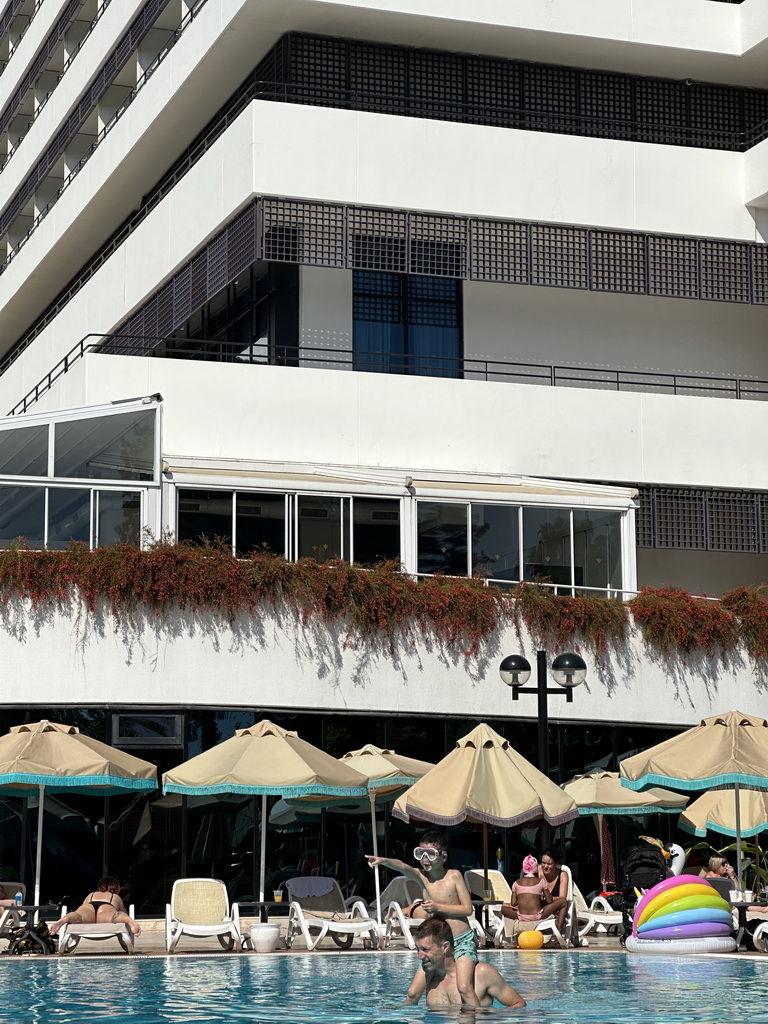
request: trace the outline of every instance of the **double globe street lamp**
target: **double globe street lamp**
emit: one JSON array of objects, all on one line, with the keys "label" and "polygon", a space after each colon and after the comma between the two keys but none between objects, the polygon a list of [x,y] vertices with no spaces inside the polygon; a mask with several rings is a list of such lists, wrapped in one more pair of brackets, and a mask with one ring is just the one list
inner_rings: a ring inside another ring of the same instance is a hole
[{"label": "double globe street lamp", "polygon": [[573,689],[585,680],[587,672],[586,662],[576,653],[561,653],[552,661],[551,674],[559,688],[547,688],[547,653],[540,650],[537,654],[537,687],[525,687],[531,676],[531,666],[528,660],[520,655],[510,655],[504,658],[499,667],[500,677],[505,684],[511,687],[513,700],[517,700],[520,693],[538,693],[538,754],[539,770],[549,778],[549,745],[548,698],[550,694],[565,695],[568,702],[573,702]]}]

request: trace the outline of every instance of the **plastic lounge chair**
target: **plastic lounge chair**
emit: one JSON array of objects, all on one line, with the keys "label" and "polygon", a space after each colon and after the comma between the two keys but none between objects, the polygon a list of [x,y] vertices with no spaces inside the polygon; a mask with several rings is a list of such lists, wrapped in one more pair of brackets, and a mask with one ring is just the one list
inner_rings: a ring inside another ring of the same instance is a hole
[{"label": "plastic lounge chair", "polygon": [[373,946],[377,946],[381,933],[377,922],[369,913],[369,909],[362,900],[356,899],[350,908],[346,908],[340,887],[334,878],[322,876],[307,876],[287,880],[285,884],[290,900],[286,944],[290,948],[297,935],[302,934],[308,950],[314,950],[328,933],[340,948],[350,948],[356,934],[367,937]]},{"label": "plastic lounge chair", "polygon": [[759,924],[752,935],[752,939],[756,950],[763,953],[768,953],[768,921],[764,921]]},{"label": "plastic lounge chair", "polygon": [[[386,918],[390,904],[394,902],[402,907],[407,906],[420,897],[422,890],[418,882],[398,875],[381,891],[379,900],[382,921]],[[376,916],[377,907],[375,899],[367,905],[371,917]],[[360,897],[351,896],[345,900],[345,904],[349,910]]]},{"label": "plastic lounge chair", "polygon": [[596,930],[601,930],[610,933],[613,929],[617,934],[624,921],[622,912],[611,907],[604,897],[595,897],[588,908],[584,898],[578,887],[574,883],[573,887],[573,897],[575,909],[579,918],[584,920],[585,924],[578,934],[585,935]]},{"label": "plastic lounge chair", "polygon": [[216,937],[223,949],[241,948],[242,940],[240,931],[239,908],[236,902],[230,905],[226,886],[221,880],[207,878],[191,878],[174,881],[170,904],[166,904],[166,946],[168,953],[173,953],[182,935],[198,938]]},{"label": "plastic lounge chair", "polygon": [[[58,952],[63,955],[70,953],[74,950],[82,939],[101,941],[115,937],[125,952],[130,954],[135,952],[135,936],[125,922],[113,923],[74,924],[64,923],[58,933]],[[134,919],[134,905],[129,905],[128,910],[128,916]],[[62,917],[67,913],[67,909],[64,905],[61,909]]]},{"label": "plastic lounge chair", "polygon": [[[18,913],[12,908],[3,908],[3,912],[0,916],[0,939],[11,940],[11,929],[17,928],[20,922]],[[13,882],[0,882],[4,889],[7,898],[13,898],[18,891],[22,891],[22,903],[26,902],[26,887],[23,883]]]},{"label": "plastic lounge chair", "polygon": [[[489,906],[487,910],[488,916],[488,931],[487,938],[494,942],[495,946],[499,947],[503,946],[506,935],[505,923],[506,919],[502,916],[500,907]],[[503,873],[497,870],[488,870],[488,882],[492,892],[492,900],[510,903],[512,895],[511,889]],[[471,896],[476,900],[482,900],[484,896],[484,873],[482,869],[471,869],[464,872],[464,879]]]},{"label": "plastic lounge chair", "polygon": [[[406,915],[403,907],[396,901],[391,901],[388,908],[384,922],[384,931],[383,946],[388,947],[394,938],[402,938],[410,949],[415,949],[415,943],[411,931],[424,922],[424,918],[412,918]],[[469,917],[469,924],[476,936],[479,949],[486,944],[487,935],[480,922],[473,917]]]}]

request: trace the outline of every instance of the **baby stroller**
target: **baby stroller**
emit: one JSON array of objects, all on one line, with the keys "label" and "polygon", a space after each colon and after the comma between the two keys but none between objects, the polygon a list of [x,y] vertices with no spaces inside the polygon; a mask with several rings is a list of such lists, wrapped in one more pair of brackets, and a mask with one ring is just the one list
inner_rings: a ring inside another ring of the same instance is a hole
[{"label": "baby stroller", "polygon": [[642,891],[649,889],[667,877],[667,861],[659,848],[649,845],[635,847],[627,857],[621,888],[623,898],[622,917],[625,936],[632,933],[632,912],[638,898],[636,890]]}]

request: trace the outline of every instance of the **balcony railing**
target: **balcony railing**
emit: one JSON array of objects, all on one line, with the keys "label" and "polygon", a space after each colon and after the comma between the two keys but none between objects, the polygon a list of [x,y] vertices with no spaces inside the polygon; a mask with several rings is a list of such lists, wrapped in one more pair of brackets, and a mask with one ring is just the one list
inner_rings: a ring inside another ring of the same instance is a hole
[{"label": "balcony railing", "polygon": [[87,335],[39,381],[6,415],[24,414],[87,353],[201,361],[247,365],[272,365],[423,376],[508,383],[742,400],[768,401],[768,380],[534,363],[470,357],[458,358],[419,356],[404,354],[386,355],[376,352],[355,352],[326,348],[283,346],[244,345],[223,340],[193,340],[124,335],[115,336]]}]

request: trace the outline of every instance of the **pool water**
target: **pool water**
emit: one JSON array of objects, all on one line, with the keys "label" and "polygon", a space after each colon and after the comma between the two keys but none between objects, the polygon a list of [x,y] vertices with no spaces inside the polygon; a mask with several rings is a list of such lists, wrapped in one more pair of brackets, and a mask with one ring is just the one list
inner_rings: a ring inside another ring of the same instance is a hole
[{"label": "pool water", "polygon": [[[129,1020],[134,1024],[216,1024],[243,1021],[259,1024],[428,1024],[457,1020],[456,1014],[401,1005],[417,962],[412,954],[362,954],[205,957],[72,959],[10,958],[3,961],[3,997],[0,1003],[0,1021],[28,1024],[117,1024]],[[525,1010],[493,1009],[476,1018],[495,1022],[534,1021],[538,1024],[722,1024],[768,1024],[768,962],[702,956],[674,958],[636,954],[538,953],[487,953],[487,957],[528,1000]],[[462,1014],[460,1018],[470,1024],[476,1017]]]}]

